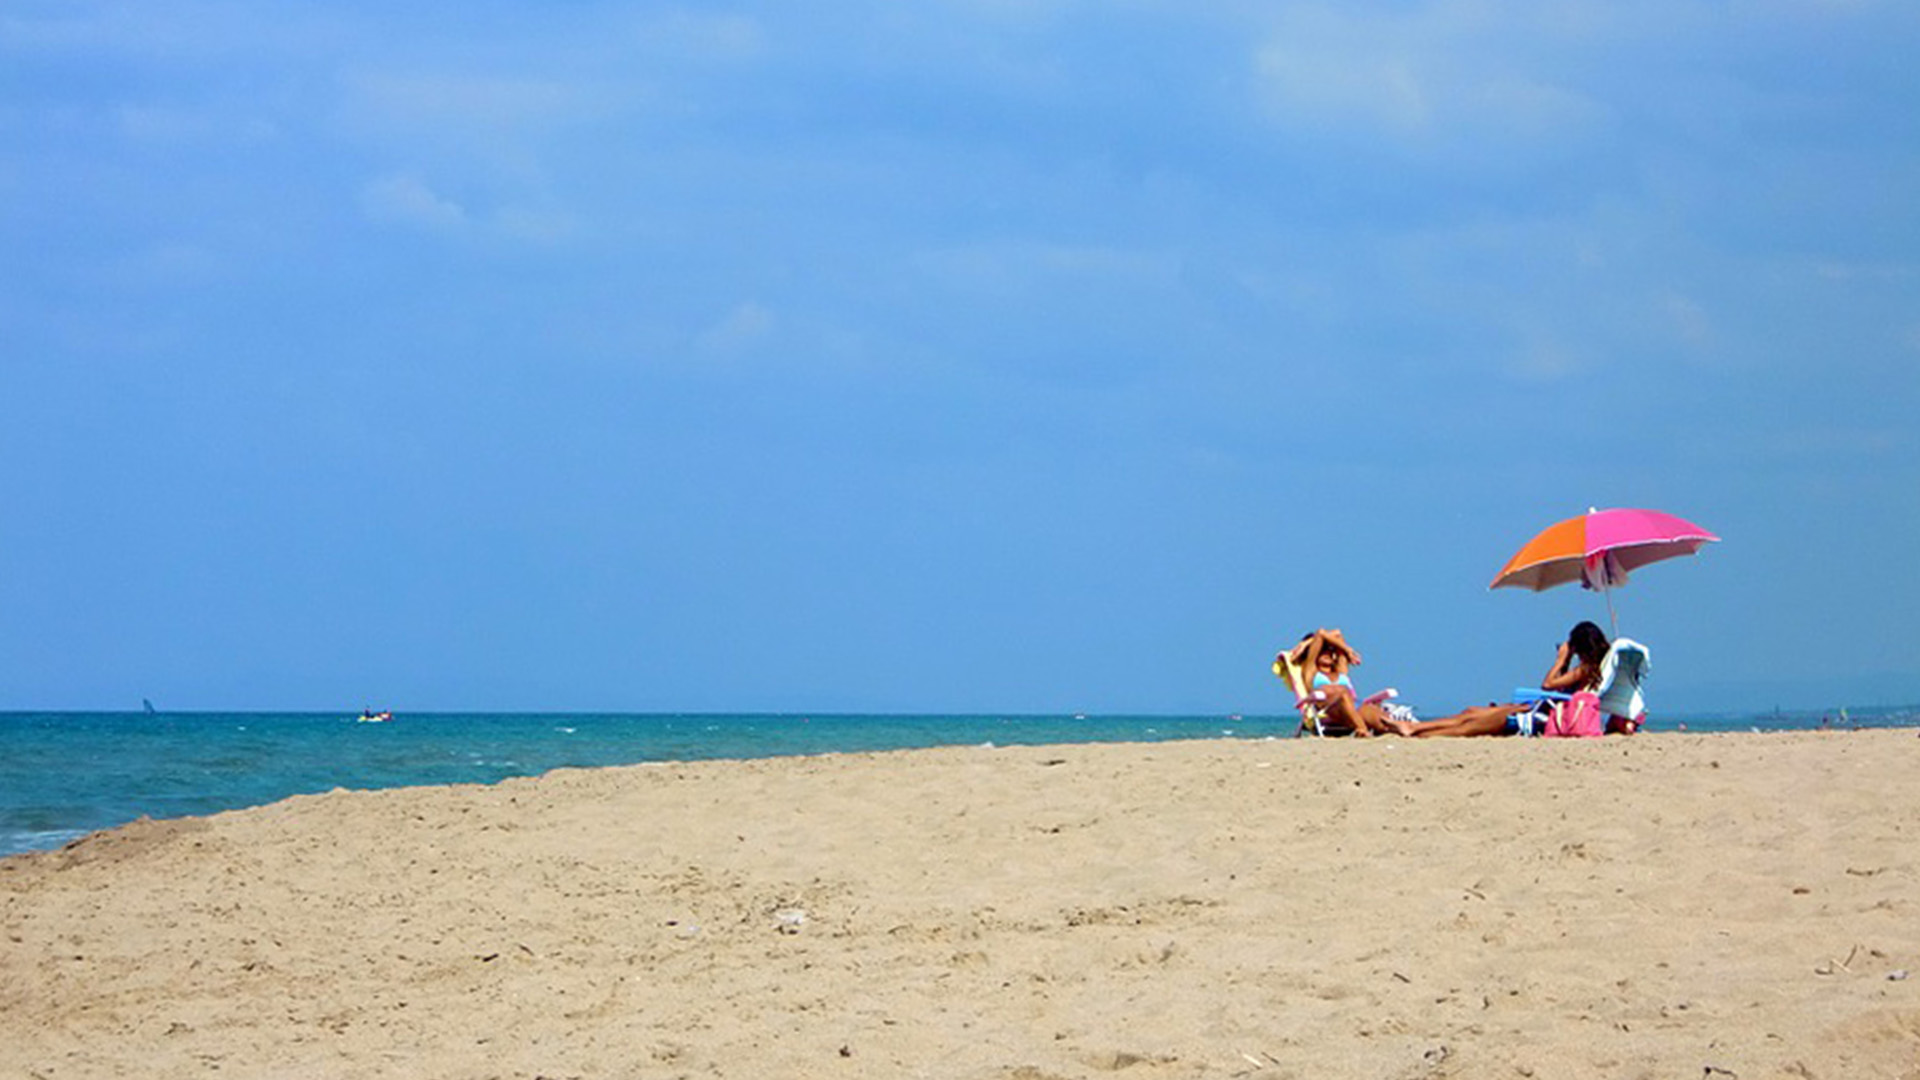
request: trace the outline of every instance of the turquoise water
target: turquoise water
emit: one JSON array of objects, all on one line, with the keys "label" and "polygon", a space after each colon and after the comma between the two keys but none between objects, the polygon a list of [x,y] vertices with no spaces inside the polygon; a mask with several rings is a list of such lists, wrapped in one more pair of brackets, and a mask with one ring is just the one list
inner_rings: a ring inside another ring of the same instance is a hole
[{"label": "turquoise water", "polygon": [[[489,783],[564,767],[587,767],[651,761],[752,758],[941,746],[1132,742],[1229,737],[1264,738],[1290,735],[1296,722],[1291,716],[811,716],[721,715],[403,714],[384,724],[360,724],[353,716],[269,713],[0,713],[0,855],[57,847],[83,834],[138,819],[189,816],[259,805],[300,793],[451,783]],[[1829,717],[1814,713],[1685,718],[1690,731],[1808,729],[1828,722],[1865,726],[1917,726],[1920,711],[1885,708]]]}]

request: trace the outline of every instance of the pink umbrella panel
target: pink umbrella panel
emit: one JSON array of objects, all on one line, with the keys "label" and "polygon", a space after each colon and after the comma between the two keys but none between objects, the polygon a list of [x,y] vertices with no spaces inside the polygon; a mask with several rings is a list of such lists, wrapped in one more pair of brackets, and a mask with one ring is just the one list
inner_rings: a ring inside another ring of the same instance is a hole
[{"label": "pink umbrella panel", "polygon": [[1508,562],[1492,582],[1489,588],[1518,587],[1539,591],[1580,580],[1589,589],[1606,589],[1625,584],[1631,571],[1657,561],[1694,553],[1707,543],[1719,541],[1718,536],[1682,518],[1659,511],[1636,509],[1597,510],[1553,524],[1524,545]]}]

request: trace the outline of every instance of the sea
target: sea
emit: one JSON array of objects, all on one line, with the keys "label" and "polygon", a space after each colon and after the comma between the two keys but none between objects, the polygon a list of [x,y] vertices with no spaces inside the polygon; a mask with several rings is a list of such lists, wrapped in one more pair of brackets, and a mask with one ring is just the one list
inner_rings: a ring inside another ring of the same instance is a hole
[{"label": "sea", "polygon": [[[1294,716],[507,714],[401,713],[384,722],[363,722],[357,714],[195,712],[191,713],[0,712],[0,856],[59,847],[89,833],[145,818],[198,816],[264,804],[303,793],[497,781],[557,769],[689,760],[742,759],[951,746],[1003,746],[1290,737],[1298,724]],[[1675,717],[1655,727],[1703,732],[1808,730],[1826,727],[1920,727],[1920,707]]]}]

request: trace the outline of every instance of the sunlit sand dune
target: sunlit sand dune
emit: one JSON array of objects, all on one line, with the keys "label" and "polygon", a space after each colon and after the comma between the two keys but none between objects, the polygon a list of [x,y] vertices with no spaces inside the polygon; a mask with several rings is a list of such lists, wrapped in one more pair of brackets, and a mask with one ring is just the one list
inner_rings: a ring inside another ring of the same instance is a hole
[{"label": "sunlit sand dune", "polygon": [[824,1077],[1731,1077],[1920,1077],[1920,739],[1912,730],[1856,733],[1639,737],[1578,742],[1239,741],[930,751],[569,771],[491,786],[332,793],[204,819],[139,823],[51,852],[0,860],[0,1077]]}]

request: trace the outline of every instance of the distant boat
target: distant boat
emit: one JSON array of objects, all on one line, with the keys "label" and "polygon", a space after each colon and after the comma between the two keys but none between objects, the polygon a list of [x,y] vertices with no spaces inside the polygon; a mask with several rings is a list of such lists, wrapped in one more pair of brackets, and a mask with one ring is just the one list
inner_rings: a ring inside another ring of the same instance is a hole
[{"label": "distant boat", "polygon": [[356,719],[361,723],[381,723],[391,721],[393,717],[390,710],[386,710],[376,713],[370,710],[366,710]]}]

